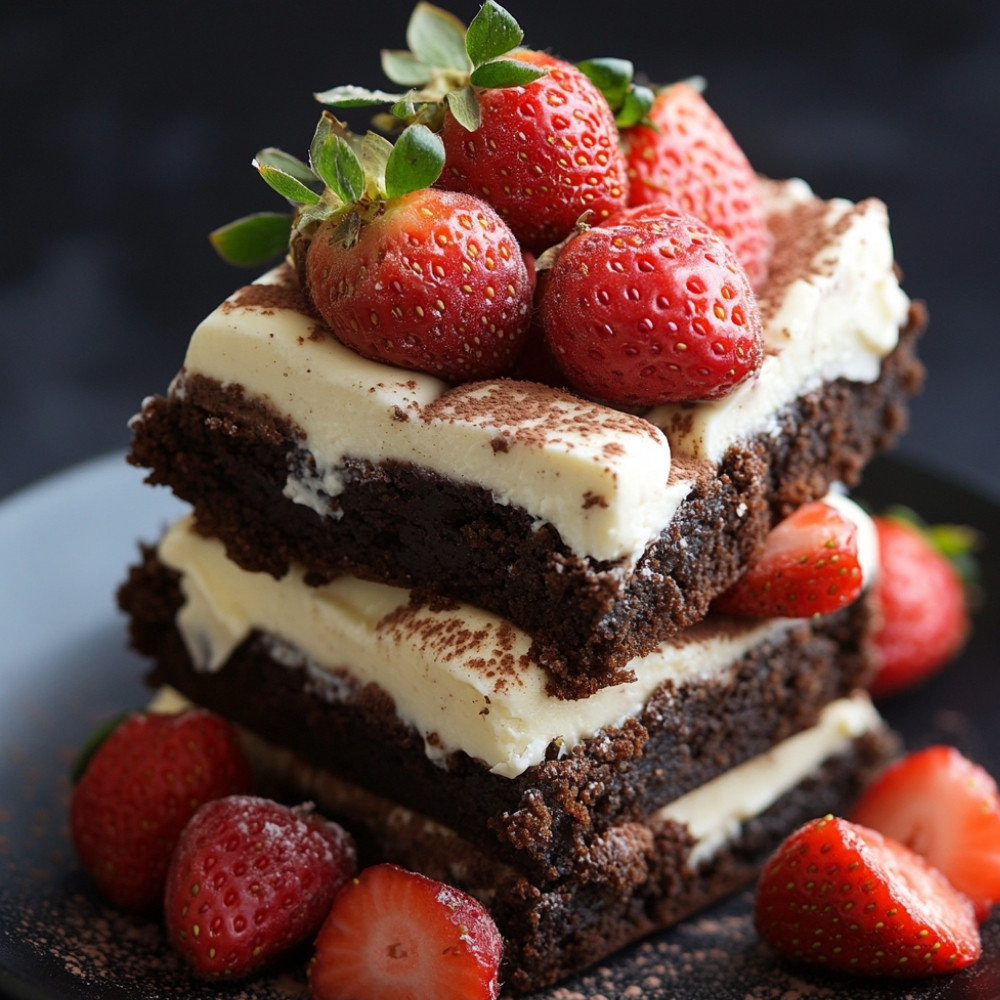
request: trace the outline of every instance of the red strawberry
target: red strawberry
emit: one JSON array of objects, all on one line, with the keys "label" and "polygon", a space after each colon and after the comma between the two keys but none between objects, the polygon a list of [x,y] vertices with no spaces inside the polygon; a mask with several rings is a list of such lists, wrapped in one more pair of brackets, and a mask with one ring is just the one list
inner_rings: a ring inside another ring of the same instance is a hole
[{"label": "red strawberry", "polygon": [[628,163],[631,205],[668,204],[700,219],[728,242],[740,259],[754,288],[759,288],[766,276],[771,244],[756,174],[736,141],[700,93],[687,83],[678,83],[659,92],[647,116],[647,123],[624,130],[622,136]]},{"label": "red strawberry", "polygon": [[511,54],[513,59],[549,70],[544,76],[526,85],[479,90],[480,126],[471,132],[451,114],[445,115],[441,132],[446,151],[446,162],[438,185],[475,194],[493,203],[525,248],[537,254],[566,238],[585,211],[593,224],[604,220],[627,204],[627,170],[612,112],[598,88],[575,66],[538,51],[522,49]]},{"label": "red strawberry", "polygon": [[978,918],[984,919],[1000,898],[1000,802],[996,782],[987,772],[950,746],[934,746],[910,755],[890,767],[870,785],[852,812],[851,820],[873,828],[913,849],[946,876],[950,883],[972,901]]},{"label": "red strawberry", "polygon": [[583,230],[566,242],[554,260],[541,301],[542,320],[552,353],[575,388],[588,395],[623,406],[642,407],[668,402],[722,398],[752,375],[762,362],[762,327],[757,304],[742,267],[722,240],[698,221],[664,205],[624,210],[603,225]]},{"label": "red strawberry", "polygon": [[316,940],[316,952],[309,968],[309,980],[314,1000],[481,1000],[495,1000],[499,993],[498,971],[503,942],[491,917],[475,899],[449,886],[389,863],[367,868],[338,895]]},{"label": "red strawberry", "polygon": [[757,930],[766,942],[788,958],[860,975],[919,977],[954,971],[977,961],[981,950],[978,928],[968,901],[947,882],[943,875],[907,848],[873,830],[830,816],[806,824],[787,838],[763,870],[756,892],[754,917]]},{"label": "red strawberry", "polygon": [[531,276],[511,231],[489,205],[469,195],[431,189],[423,189],[386,201],[370,221],[362,223],[355,243],[347,245],[338,237],[339,220],[326,221],[314,234],[306,256],[307,286],[315,306],[341,342],[370,359],[430,373],[455,382],[486,378],[505,372],[519,352],[528,327],[533,288]]},{"label": "red strawberry", "polygon": [[247,796],[233,796],[208,803],[191,819],[178,845],[169,870],[165,894],[165,922],[172,943],[199,975],[209,978],[239,978],[265,965],[289,948],[311,937],[321,924],[338,890],[349,880],[355,871],[356,855],[352,838],[339,826],[313,813],[308,806],[291,808],[266,799]]},{"label": "red strawberry", "polygon": [[107,898],[122,908],[141,911],[160,904],[169,860],[184,826],[203,802],[251,789],[251,769],[228,722],[207,712],[194,710],[174,715],[141,713],[128,716],[95,751],[73,791],[70,807],[71,836],[79,858]]},{"label": "red strawberry", "polygon": [[854,601],[864,585],[858,556],[857,526],[833,507],[822,501],[813,501],[800,507],[768,533],[763,548],[732,587],[715,600],[713,607],[718,613],[754,617],[806,617],[828,614]]},{"label": "red strawberry", "polygon": [[938,670],[959,651],[968,635],[970,625],[963,583],[953,564],[915,527],[894,518],[876,517],[881,569],[875,584],[875,594],[881,605],[883,621],[874,638],[881,665],[870,687],[873,696],[882,697],[911,686]]}]

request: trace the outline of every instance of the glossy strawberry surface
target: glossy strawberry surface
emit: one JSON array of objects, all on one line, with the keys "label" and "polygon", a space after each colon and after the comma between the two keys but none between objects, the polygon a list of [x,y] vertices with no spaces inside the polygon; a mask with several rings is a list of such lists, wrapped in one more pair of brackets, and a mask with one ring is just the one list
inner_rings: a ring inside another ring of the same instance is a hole
[{"label": "glossy strawberry surface", "polygon": [[666,206],[643,206],[618,213],[605,224],[587,229],[570,239],[560,251],[548,275],[541,306],[542,320],[551,353],[574,387],[590,396],[624,406],[651,406],[659,403],[721,399],[755,373],[763,357],[761,319],[748,279],[731,250],[701,222]]},{"label": "glossy strawberry surface", "polygon": [[648,115],[648,123],[634,126],[623,132],[629,175],[629,204],[668,204],[701,219],[734,249],[755,288],[759,288],[766,277],[771,245],[756,174],[742,149],[702,95],[688,83],[679,83],[659,92]]},{"label": "glossy strawberry surface", "polygon": [[485,89],[478,92],[482,124],[470,133],[451,114],[445,117],[441,132],[446,151],[446,162],[438,184],[450,189],[465,191],[486,199],[499,211],[525,249],[538,254],[565,238],[585,212],[592,223],[600,222],[627,205],[627,168],[618,144],[618,132],[607,101],[588,78],[571,64],[537,51],[521,49],[513,57],[549,70],[544,76],[525,86]]},{"label": "glossy strawberry surface", "polygon": [[944,876],[908,848],[865,827],[830,816],[808,823],[788,837],[764,868],[756,890],[754,919],[759,934],[774,948],[791,959],[861,976],[920,977],[955,971],[976,961],[981,953],[979,931],[969,902],[948,883]]},{"label": "glossy strawberry surface", "polygon": [[518,245],[505,224],[488,204],[467,194],[431,189],[423,189],[385,202],[373,217],[362,222],[355,240],[345,243],[338,235],[342,220],[327,222],[313,236],[306,258],[307,285],[312,301],[339,340],[367,358],[436,375],[457,383],[504,373],[519,352],[528,327],[534,281]]}]

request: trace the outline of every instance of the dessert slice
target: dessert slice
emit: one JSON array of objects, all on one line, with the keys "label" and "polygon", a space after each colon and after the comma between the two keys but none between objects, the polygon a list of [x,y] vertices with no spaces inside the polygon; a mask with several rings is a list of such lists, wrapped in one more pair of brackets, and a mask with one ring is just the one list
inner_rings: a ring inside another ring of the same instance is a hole
[{"label": "dessert slice", "polygon": [[821,201],[798,181],[762,185],[775,248],[770,273],[759,294],[767,354],[758,376],[721,401],[663,406],[641,415],[626,413],[553,387],[503,378],[452,387],[436,378],[364,359],[338,342],[311,309],[287,265],[235,293],[197,328],[169,394],[148,399],[133,424],[132,462],[150,468],[149,482],[166,484],[194,505],[200,531],[220,538],[240,566],[281,576],[297,563],[312,585],[346,574],[488,609],[529,634],[532,657],[548,673],[551,690],[573,699],[631,678],[629,663],[704,615],[712,598],[732,582],[778,516],[825,493],[832,481],[855,483],[869,457],[892,443],[905,424],[906,401],[921,379],[912,344],[923,323],[922,310],[908,302],[895,277],[885,209],[879,202]]},{"label": "dessert slice", "polygon": [[843,814],[898,746],[864,694],[857,693],[827,705],[813,726],[639,819],[615,823],[591,842],[573,869],[556,881],[540,881],[417,809],[404,807],[255,737],[248,737],[248,749],[278,790],[311,797],[322,809],[350,824],[368,858],[390,860],[462,889],[484,902],[504,938],[501,974],[505,995],[541,989],[601,961],[631,942],[677,922],[749,884],[787,834],[817,815]]},{"label": "dessert slice", "polygon": [[[707,618],[628,665],[635,678],[574,701],[553,696],[525,633],[491,613],[466,605],[423,604],[399,588],[343,576],[323,586],[308,586],[304,569],[295,567],[282,580],[244,570],[228,559],[220,542],[200,535],[190,517],[176,524],[133,572],[120,594],[135,646],[155,660],[151,683],[171,687],[305,761],[402,806],[428,815],[491,857],[499,858],[539,885],[576,877],[612,830],[624,823],[641,822],[658,809],[816,723],[828,703],[846,696],[868,678],[871,665],[867,642],[872,616],[865,596],[835,614],[803,620]],[[874,542],[871,521],[843,498],[835,501],[859,526],[859,555],[866,580],[872,577]]]}]

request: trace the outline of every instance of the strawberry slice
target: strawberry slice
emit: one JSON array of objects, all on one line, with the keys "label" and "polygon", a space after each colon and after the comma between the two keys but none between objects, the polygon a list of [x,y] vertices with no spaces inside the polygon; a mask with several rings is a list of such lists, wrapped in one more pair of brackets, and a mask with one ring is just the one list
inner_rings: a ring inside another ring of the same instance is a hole
[{"label": "strawberry slice", "polygon": [[1000,898],[1000,798],[995,780],[983,769],[952,747],[939,745],[911,754],[890,767],[871,784],[853,810],[851,818],[907,845],[941,871],[955,887],[972,901],[978,919],[984,919]]},{"label": "strawberry slice", "polygon": [[786,957],[848,973],[911,978],[951,972],[977,961],[981,951],[979,931],[969,901],[919,855],[881,833],[829,815],[804,825],[784,842],[762,872],[755,899],[755,925],[762,938]]},{"label": "strawberry slice", "polygon": [[767,536],[764,547],[732,587],[715,600],[713,609],[723,614],[753,617],[808,617],[832,613],[856,599],[864,585],[858,555],[857,526],[830,505],[820,500],[803,505],[776,526]]},{"label": "strawberry slice", "polygon": [[478,901],[454,888],[389,863],[366,868],[338,894],[317,938],[315,955],[309,967],[309,980],[314,1000],[484,1000],[495,1000],[499,993],[498,971],[503,942],[491,917]]}]

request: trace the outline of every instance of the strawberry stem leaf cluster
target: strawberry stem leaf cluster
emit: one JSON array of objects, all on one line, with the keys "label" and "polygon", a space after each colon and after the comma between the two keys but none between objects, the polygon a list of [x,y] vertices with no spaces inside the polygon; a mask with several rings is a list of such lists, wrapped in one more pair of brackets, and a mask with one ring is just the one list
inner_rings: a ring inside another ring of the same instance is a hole
[{"label": "strawberry stem leaf cluster", "polygon": [[[658,93],[638,84],[630,60],[598,57],[575,65],[522,45],[523,29],[496,0],[486,0],[467,28],[456,16],[426,2],[417,3],[406,28],[407,49],[382,50],[382,68],[398,92],[342,84],[314,94],[324,109],[305,161],[273,147],[259,151],[253,163],[265,182],[293,206],[290,215],[254,214],[213,232],[211,239],[222,255],[239,264],[262,264],[286,246],[309,300],[339,340],[366,358],[460,382],[512,374],[521,354],[541,339],[572,389],[611,406],[634,408],[722,398],[756,374],[763,360],[762,325],[754,290],[764,276],[770,247],[755,174],[725,128],[694,88],[674,88]],[[341,109],[389,106],[373,118],[375,130],[356,136],[336,115]],[[549,274],[536,284],[535,257]]]}]

